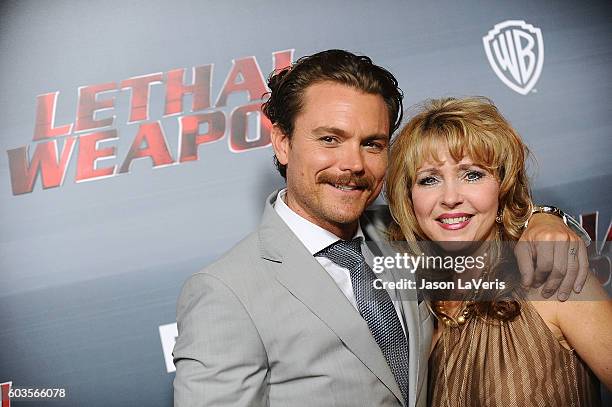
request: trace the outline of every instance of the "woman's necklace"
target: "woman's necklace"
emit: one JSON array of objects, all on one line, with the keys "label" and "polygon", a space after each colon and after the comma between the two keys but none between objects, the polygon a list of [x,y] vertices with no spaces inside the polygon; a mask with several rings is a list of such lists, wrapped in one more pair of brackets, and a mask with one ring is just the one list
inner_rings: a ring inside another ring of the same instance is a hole
[{"label": "woman's necklace", "polygon": [[455,328],[465,324],[466,321],[473,316],[475,301],[462,301],[460,306],[457,312],[453,312],[447,308],[447,301],[436,301],[433,306],[433,311],[439,321],[440,321],[448,327]]}]

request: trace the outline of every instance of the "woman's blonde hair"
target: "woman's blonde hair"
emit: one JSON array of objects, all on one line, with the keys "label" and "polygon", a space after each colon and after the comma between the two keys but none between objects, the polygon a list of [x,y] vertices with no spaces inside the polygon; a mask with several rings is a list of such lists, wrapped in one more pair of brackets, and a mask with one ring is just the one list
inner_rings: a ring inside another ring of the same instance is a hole
[{"label": "woman's blonde hair", "polygon": [[[412,250],[419,249],[418,241],[428,240],[419,226],[414,213],[411,190],[415,181],[417,169],[426,161],[441,162],[437,154],[439,146],[447,146],[450,155],[457,163],[467,156],[476,164],[484,168],[495,176],[499,183],[498,214],[502,220],[491,246],[487,275],[491,278],[497,274],[505,260],[501,248],[501,240],[516,241],[520,237],[523,226],[531,213],[532,204],[525,165],[529,152],[519,136],[489,99],[480,96],[461,99],[449,98],[426,101],[418,114],[411,119],[393,142],[390,155],[390,164],[387,175],[386,194],[392,216],[395,221],[389,229],[390,239],[395,240],[406,240]],[[488,300],[476,300],[472,306],[476,315],[501,321],[511,321],[520,314],[521,306],[511,292],[522,293],[515,280],[509,286],[497,293],[495,298]],[[441,301],[432,299],[433,308]]]},{"label": "woman's blonde hair", "polygon": [[417,169],[426,161],[440,161],[437,152],[439,146],[446,145],[452,158],[458,162],[467,155],[475,163],[495,175],[500,184],[498,202],[502,221],[499,238],[503,240],[518,240],[523,226],[531,213],[532,205],[525,165],[529,152],[517,133],[503,117],[491,100],[484,97],[470,97],[461,99],[449,98],[428,100],[422,106],[420,110],[406,125],[392,143],[386,186],[386,197],[395,223],[389,230],[391,239],[412,241],[427,240],[418,224],[414,214],[411,190],[415,181]]}]

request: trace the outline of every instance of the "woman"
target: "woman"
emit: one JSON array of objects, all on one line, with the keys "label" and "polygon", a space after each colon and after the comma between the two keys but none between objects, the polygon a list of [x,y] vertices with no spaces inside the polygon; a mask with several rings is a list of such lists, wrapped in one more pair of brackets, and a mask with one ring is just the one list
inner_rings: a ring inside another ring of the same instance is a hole
[{"label": "woman", "polygon": [[[436,317],[430,364],[429,402],[433,406],[587,406],[600,405],[598,379],[608,388],[612,388],[612,303],[595,279],[590,275],[582,292],[574,295],[567,302],[545,301],[535,288],[524,291],[510,278],[488,290],[470,291],[462,302],[455,297],[437,298],[430,296],[432,311]],[[457,282],[461,276],[479,274],[480,280],[497,281],[502,270],[507,270],[513,256],[503,256],[503,242],[516,242],[532,207],[525,169],[527,150],[518,135],[487,98],[453,99],[430,100],[421,112],[410,121],[396,138],[392,147],[387,182],[387,198],[396,224],[391,230],[392,239],[404,239],[423,250],[423,241],[434,241],[437,253],[442,250],[455,256],[469,254],[487,259],[483,269],[473,266],[463,274],[454,274],[451,279]],[[577,249],[568,241],[568,268],[574,263]]]}]

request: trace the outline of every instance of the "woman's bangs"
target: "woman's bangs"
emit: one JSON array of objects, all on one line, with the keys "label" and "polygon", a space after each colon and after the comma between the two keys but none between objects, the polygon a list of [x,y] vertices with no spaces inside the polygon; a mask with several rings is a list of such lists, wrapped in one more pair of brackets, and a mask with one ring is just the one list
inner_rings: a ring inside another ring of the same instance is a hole
[{"label": "woman's bangs", "polygon": [[456,162],[460,162],[463,158],[468,157],[472,160],[474,164],[481,166],[489,171],[496,172],[497,166],[493,163],[503,162],[503,146],[499,145],[495,137],[492,137],[486,133],[482,132],[471,131],[467,129],[448,128],[443,131],[429,131],[421,137],[416,138],[411,142],[415,143],[411,150],[411,157],[407,157],[411,166],[411,173],[413,180],[416,173],[416,170],[426,162],[441,164],[442,161],[439,155],[440,147],[448,149],[449,154]]},{"label": "woman's bangs", "polygon": [[447,135],[447,142],[449,153],[454,160],[458,162],[464,158],[469,157],[473,163],[486,169],[495,173],[499,166],[494,163],[504,163],[503,146],[499,145],[495,137],[491,137],[489,133],[472,131],[466,129],[465,133],[452,132]]}]

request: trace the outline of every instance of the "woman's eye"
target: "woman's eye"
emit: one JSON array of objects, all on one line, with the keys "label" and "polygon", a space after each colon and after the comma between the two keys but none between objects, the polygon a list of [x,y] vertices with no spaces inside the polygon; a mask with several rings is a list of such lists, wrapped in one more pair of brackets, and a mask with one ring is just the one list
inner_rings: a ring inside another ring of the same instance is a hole
[{"label": "woman's eye", "polygon": [[485,175],[483,172],[474,170],[469,170],[471,171],[466,172],[465,177],[466,180],[470,182],[474,182],[479,180],[483,178]]},{"label": "woman's eye", "polygon": [[433,185],[438,182],[436,178],[431,176],[427,176],[418,180],[417,183],[419,185],[426,186]]}]

